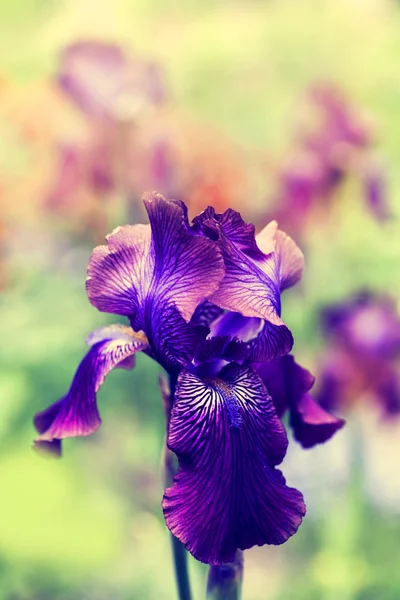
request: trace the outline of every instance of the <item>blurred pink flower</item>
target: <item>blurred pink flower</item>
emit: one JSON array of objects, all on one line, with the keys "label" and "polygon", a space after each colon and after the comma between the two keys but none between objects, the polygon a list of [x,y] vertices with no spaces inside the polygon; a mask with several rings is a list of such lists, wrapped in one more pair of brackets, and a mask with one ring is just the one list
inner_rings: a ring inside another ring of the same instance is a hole
[{"label": "blurred pink flower", "polygon": [[138,112],[145,106],[152,103],[156,104],[164,101],[166,95],[162,72],[158,65],[139,57],[128,55],[119,45],[86,39],[66,47],[62,53],[57,80],[65,94],[71,98],[79,108],[92,118],[107,118],[115,120],[135,117]]},{"label": "blurred pink flower", "polygon": [[310,121],[300,124],[295,140],[295,149],[278,172],[278,186],[275,203],[271,211],[283,227],[293,235],[298,237],[317,208],[320,215],[328,212],[335,195],[349,176],[355,177],[361,184],[361,193],[364,197],[367,208],[378,220],[384,220],[390,217],[390,210],[387,202],[384,171],[371,154],[376,139],[371,124],[363,114],[352,106],[344,95],[333,85],[322,83],[310,87],[306,96],[306,115],[311,117]]}]

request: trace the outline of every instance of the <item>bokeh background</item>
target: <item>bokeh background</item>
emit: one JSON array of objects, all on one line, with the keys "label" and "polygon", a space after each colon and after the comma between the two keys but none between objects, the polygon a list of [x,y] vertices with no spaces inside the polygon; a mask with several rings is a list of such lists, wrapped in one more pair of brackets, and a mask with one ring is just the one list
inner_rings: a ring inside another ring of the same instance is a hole
[{"label": "bokeh background", "polygon": [[[187,200],[192,215],[213,203],[222,209],[232,205],[260,228],[275,215],[304,249],[307,269],[301,285],[285,294],[283,316],[294,332],[296,358],[318,377],[320,357],[329,343],[319,324],[321,308],[363,289],[390,296],[397,306],[400,289],[400,4],[394,0],[100,0],[17,0],[0,3],[0,589],[0,600],[150,600],[175,598],[168,534],[161,514],[161,454],[165,436],[156,365],[141,355],[133,372],[115,370],[98,395],[104,425],[93,437],[66,441],[62,461],[46,460],[32,451],[32,415],[63,395],[85,350],[84,339],[91,330],[110,321],[88,304],[84,284],[90,250],[116,225],[145,219],[138,200],[148,187]],[[304,491],[309,513],[298,533],[282,547],[265,547],[247,551],[243,597],[247,600],[397,600],[400,596],[400,426],[395,415],[382,420],[378,404],[354,398],[356,404],[346,411],[347,425],[330,443],[305,451],[293,440],[283,468],[289,482]],[[325,131],[331,95],[350,107],[349,125],[356,133]],[[72,59],[65,49],[80,43],[117,48],[124,58],[109,58],[90,52]],[[62,79],[63,69],[79,81],[86,95],[104,93],[100,114]],[[134,84],[115,99],[113,83],[122,64],[132,69]],[[191,559],[190,570],[196,599],[204,596],[206,569]],[[323,168],[328,169],[328,186],[315,192]],[[304,132],[317,131],[320,144],[310,144]]]}]

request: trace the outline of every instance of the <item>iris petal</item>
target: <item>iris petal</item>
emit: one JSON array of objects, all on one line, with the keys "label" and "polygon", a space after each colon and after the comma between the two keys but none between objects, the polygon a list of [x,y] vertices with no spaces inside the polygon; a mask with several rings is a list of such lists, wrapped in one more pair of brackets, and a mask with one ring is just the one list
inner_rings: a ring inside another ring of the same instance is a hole
[{"label": "iris petal", "polygon": [[180,468],[172,486],[166,490],[163,501],[163,509],[167,525],[172,532],[198,560],[212,565],[232,561],[238,548],[243,550],[256,545],[283,543],[296,532],[306,511],[301,493],[286,486],[284,476],[274,467],[282,461],[287,449],[287,436],[260,379],[252,370],[231,365],[216,379],[204,381],[184,370],[179,377],[171,419],[167,446],[178,455]]},{"label": "iris petal", "polygon": [[345,425],[343,420],[332,415],[323,409],[320,405],[316,403],[308,392],[313,387],[315,379],[310,372],[296,363],[293,356],[289,355],[276,359],[269,363],[265,362],[256,365],[256,369],[272,398],[277,413],[280,417],[288,410],[290,414],[290,422],[296,439],[303,447],[308,448],[320,443],[324,443]]},{"label": "iris petal", "polygon": [[198,324],[209,327],[213,321],[223,313],[222,309],[206,300],[203,300],[198,306],[195,311],[191,319],[193,323]]},{"label": "iris petal", "polygon": [[218,247],[209,240],[192,232],[187,226],[185,211],[181,203],[166,200],[159,194],[146,194],[144,200],[150,223],[152,235],[152,241],[151,250],[154,262],[154,272],[151,290],[154,294],[156,285],[159,292],[175,304],[183,318],[187,321],[191,318],[196,308],[201,301],[216,290],[224,275],[224,263]]},{"label": "iris petal", "polygon": [[327,412],[319,405],[314,401],[310,394],[306,393],[299,398],[296,406],[292,408],[290,416],[290,421],[296,440],[305,448],[309,448],[321,443],[323,443],[330,439],[336,432],[344,426],[345,421]]},{"label": "iris petal", "polygon": [[115,325],[96,330],[87,341],[93,345],[80,364],[67,394],[44,411],[37,414],[34,419],[34,424],[40,436],[36,440],[42,450],[51,445],[50,449],[56,451],[58,447],[61,453],[59,442],[63,438],[88,435],[96,431],[100,427],[101,422],[96,403],[96,394],[110,371],[125,361],[129,357],[138,351],[147,348],[148,344],[147,340],[142,333],[136,333],[128,327]]},{"label": "iris petal", "polygon": [[116,229],[107,239],[107,246],[100,246],[94,250],[88,269],[87,290],[90,302],[101,311],[128,316],[134,329],[145,331],[154,356],[165,366],[187,363],[192,357],[193,349],[200,339],[206,335],[205,329],[188,323],[200,302],[215,291],[224,275],[224,264],[219,248],[210,240],[191,231],[187,223],[186,210],[182,203],[166,200],[158,194],[148,194],[143,197],[151,225],[135,225]]},{"label": "iris petal", "polygon": [[254,360],[269,360],[288,353],[293,345],[293,338],[288,328],[280,317],[281,309],[280,292],[298,282],[303,268],[303,255],[291,238],[277,229],[277,222],[272,222],[255,238],[254,226],[245,224],[237,212],[230,210],[221,215],[216,214],[212,209],[208,209],[194,220],[194,228],[213,238],[217,237],[225,263],[225,276],[217,290],[208,299],[213,303],[229,311],[238,312],[247,317],[260,318],[267,323],[252,346]]}]

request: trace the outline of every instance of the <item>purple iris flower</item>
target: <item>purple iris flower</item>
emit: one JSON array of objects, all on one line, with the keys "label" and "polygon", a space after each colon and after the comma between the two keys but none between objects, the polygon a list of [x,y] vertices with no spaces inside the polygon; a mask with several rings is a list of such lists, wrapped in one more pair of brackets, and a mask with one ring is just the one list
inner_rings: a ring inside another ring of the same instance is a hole
[{"label": "purple iris flower", "polygon": [[[35,417],[39,446],[60,453],[62,438],[90,434],[97,430],[101,423],[96,403],[96,393],[109,372],[116,367],[130,368],[136,352],[143,351],[156,360],[169,374],[170,394],[162,386],[168,424],[167,445],[178,457],[179,469],[171,486],[165,490],[162,506],[168,528],[198,560],[213,565],[233,561],[236,550],[264,544],[281,544],[297,531],[306,510],[301,492],[287,486],[282,473],[276,469],[286,454],[288,438],[264,382],[273,389],[275,377],[262,371],[266,364],[277,370],[293,345],[292,333],[280,317],[280,292],[298,282],[303,268],[303,255],[292,240],[271,223],[255,238],[254,226],[244,223],[238,213],[229,209],[221,215],[209,208],[189,224],[185,204],[148,193],[144,200],[150,224],[120,227],[107,237],[107,245],[95,248],[88,267],[87,291],[90,302],[101,311],[128,317],[130,324],[103,327],[92,333],[87,341],[91,348],[79,366],[68,394]],[[298,366],[301,375],[280,372],[276,402],[296,404],[300,427],[323,428],[325,440],[333,433],[330,415],[311,409],[307,394],[313,378]],[[304,414],[317,415],[310,424]],[[292,401],[292,386],[300,390]]]},{"label": "purple iris flower", "polygon": [[306,96],[308,108],[312,118],[300,127],[295,142],[295,149],[280,171],[274,213],[289,232],[299,235],[311,217],[321,219],[328,213],[333,200],[342,183],[352,176],[360,182],[361,191],[368,209],[377,220],[384,221],[392,217],[386,191],[386,178],[384,169],[371,154],[376,140],[372,127],[360,110],[356,111],[342,92],[332,84],[320,83],[310,87]]},{"label": "purple iris flower", "polygon": [[361,292],[342,302],[326,308],[322,314],[322,324],[324,332],[331,344],[321,360],[321,371],[318,397],[321,404],[329,410],[338,410],[343,412],[361,400],[373,400],[380,408],[383,416],[388,417],[400,414],[400,316],[393,300],[388,297],[368,292]]}]

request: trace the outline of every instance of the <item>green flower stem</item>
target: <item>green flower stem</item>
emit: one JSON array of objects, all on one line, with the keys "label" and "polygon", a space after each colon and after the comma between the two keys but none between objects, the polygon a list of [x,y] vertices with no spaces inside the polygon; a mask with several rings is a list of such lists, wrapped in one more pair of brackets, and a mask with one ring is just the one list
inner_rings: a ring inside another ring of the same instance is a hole
[{"label": "green flower stem", "polygon": [[[174,566],[176,583],[177,587],[179,600],[191,600],[192,596],[191,595],[187,561],[187,552],[184,546],[176,537],[171,534],[171,544],[173,555]],[[164,449],[164,479],[165,487],[172,485],[173,477],[177,469],[177,460],[175,455],[167,448]]]},{"label": "green flower stem", "polygon": [[239,549],[236,553],[235,560],[231,563],[225,563],[218,566],[211,566],[209,571],[207,587],[207,600],[240,600],[241,596],[241,591],[243,576],[243,554]]},{"label": "green flower stem", "polygon": [[[188,570],[187,559],[187,552],[184,546],[176,537],[171,534],[171,544],[173,557],[175,576],[179,600],[192,600]],[[165,446],[163,458],[164,486],[169,488],[172,484],[174,475],[177,473],[178,467],[177,456]],[[172,399],[171,390],[175,388],[173,380],[169,382],[164,378],[160,378],[160,385],[163,399],[166,421],[166,429],[168,435],[168,430],[171,410],[172,406],[171,397]]]}]

